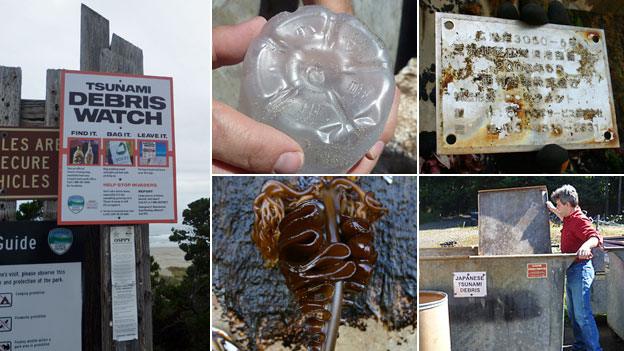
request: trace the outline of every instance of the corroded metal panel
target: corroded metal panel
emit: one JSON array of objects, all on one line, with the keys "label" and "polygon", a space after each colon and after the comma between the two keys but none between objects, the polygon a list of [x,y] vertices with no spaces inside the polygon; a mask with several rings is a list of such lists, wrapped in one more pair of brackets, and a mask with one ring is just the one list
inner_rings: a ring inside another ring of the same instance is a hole
[{"label": "corroded metal panel", "polygon": [[569,149],[614,148],[619,147],[619,143],[604,30],[560,25],[528,26],[521,22],[484,17],[436,13],[437,148],[440,154],[488,153],[539,150],[544,144],[555,143]]},{"label": "corroded metal panel", "polygon": [[548,198],[547,188],[543,186],[528,187],[488,190],[479,191],[478,195],[479,217],[479,255],[485,255],[538,254],[551,253],[549,213],[545,204]]}]

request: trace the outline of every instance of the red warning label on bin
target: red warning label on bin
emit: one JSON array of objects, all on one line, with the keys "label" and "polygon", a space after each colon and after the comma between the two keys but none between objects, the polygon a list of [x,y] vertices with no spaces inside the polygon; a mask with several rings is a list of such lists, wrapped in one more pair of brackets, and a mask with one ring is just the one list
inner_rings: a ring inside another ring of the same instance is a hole
[{"label": "red warning label on bin", "polygon": [[547,271],[548,273],[547,263],[530,263],[528,264],[527,265],[527,278],[547,278]]}]

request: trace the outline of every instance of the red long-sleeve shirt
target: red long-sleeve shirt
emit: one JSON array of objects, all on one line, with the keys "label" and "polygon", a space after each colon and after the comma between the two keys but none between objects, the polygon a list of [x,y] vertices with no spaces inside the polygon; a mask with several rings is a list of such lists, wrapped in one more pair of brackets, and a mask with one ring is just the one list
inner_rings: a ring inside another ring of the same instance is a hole
[{"label": "red long-sleeve shirt", "polygon": [[574,211],[568,216],[563,218],[563,227],[561,231],[561,253],[576,253],[579,249],[589,238],[594,237],[598,238],[600,246],[604,242],[601,234],[594,228],[590,219],[585,216],[579,208]]}]

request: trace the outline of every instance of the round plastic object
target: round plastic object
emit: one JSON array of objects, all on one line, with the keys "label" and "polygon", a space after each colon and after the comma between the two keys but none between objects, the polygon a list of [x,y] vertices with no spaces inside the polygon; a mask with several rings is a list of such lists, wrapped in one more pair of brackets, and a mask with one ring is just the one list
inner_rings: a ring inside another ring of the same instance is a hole
[{"label": "round plastic object", "polygon": [[320,6],[305,6],[292,13],[282,12],[269,20],[259,35],[251,44],[244,59],[239,110],[252,118],[272,126],[288,135],[298,142],[304,150],[305,161],[300,173],[334,174],[347,172],[378,140],[384,128],[392,105],[394,92],[394,78],[388,56],[379,39],[369,32],[363,24],[354,17],[346,14],[336,14]]}]

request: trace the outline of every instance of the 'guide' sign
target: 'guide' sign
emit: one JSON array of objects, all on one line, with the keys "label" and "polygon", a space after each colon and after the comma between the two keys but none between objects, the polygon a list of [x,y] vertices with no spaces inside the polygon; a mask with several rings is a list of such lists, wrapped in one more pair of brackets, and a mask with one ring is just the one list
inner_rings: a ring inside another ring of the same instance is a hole
[{"label": "'guide' sign", "polygon": [[82,266],[85,258],[85,239],[97,232],[98,227],[88,226],[57,227],[56,221],[31,222],[26,220],[15,222],[3,222],[0,226],[0,351],[10,350],[39,350],[54,351],[81,350],[82,342],[83,291],[84,291]]},{"label": "'guide' sign", "polygon": [[158,223],[177,222],[175,178],[175,144],[174,140],[172,79],[167,77],[138,76],[134,75],[72,71],[62,71],[61,140],[59,163],[60,192],[58,204],[59,224],[118,223]]}]

